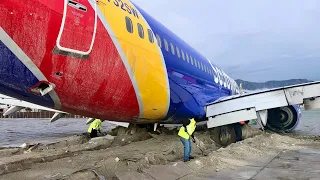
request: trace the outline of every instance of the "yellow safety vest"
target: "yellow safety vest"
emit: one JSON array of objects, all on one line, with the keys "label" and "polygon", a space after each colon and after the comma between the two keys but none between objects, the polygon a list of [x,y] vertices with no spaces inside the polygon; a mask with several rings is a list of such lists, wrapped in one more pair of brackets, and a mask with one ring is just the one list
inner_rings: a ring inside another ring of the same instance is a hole
[{"label": "yellow safety vest", "polygon": [[185,138],[185,139],[189,139],[191,134],[195,131],[196,126],[196,122],[193,118],[192,120],[191,118],[190,123],[191,124],[187,125],[186,129],[187,127],[187,132],[185,132],[185,130],[184,126],[181,127],[178,133],[179,136]]},{"label": "yellow safety vest", "polygon": [[88,130],[89,133],[91,133],[92,129],[96,129],[97,130],[101,128],[101,120],[99,119],[97,119],[93,121],[90,126]]}]

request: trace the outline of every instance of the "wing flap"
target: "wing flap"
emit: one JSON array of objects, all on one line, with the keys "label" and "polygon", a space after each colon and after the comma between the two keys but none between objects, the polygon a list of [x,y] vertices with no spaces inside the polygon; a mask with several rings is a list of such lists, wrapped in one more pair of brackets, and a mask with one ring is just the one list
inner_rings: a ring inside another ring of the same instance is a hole
[{"label": "wing flap", "polygon": [[320,108],[320,82],[311,82],[313,83],[308,83],[278,88],[246,94],[224,97],[215,102],[206,105],[206,116],[208,120],[207,124],[208,128],[220,126],[253,119],[257,119],[262,120],[263,124],[267,123],[266,122],[265,112],[269,109],[288,106],[291,105],[300,105],[305,104],[310,109]]}]

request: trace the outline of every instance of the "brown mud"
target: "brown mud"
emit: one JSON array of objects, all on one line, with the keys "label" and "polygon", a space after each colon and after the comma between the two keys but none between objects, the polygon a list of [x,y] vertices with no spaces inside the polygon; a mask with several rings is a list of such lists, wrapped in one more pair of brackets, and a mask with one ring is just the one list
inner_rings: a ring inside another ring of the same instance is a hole
[{"label": "brown mud", "polygon": [[[48,144],[25,144],[19,148],[5,148],[0,150],[0,179],[24,179],[28,180],[49,179],[118,179],[116,173],[127,172],[135,172],[140,173],[154,165],[165,165],[183,161],[183,147],[177,135],[177,130],[168,130],[164,128],[160,128],[158,132],[148,132],[147,129],[136,126],[132,126],[126,129],[118,127],[109,132],[106,136],[91,139],[86,135],[71,136],[62,141]],[[210,169],[214,172],[231,169],[241,166],[246,159],[253,158],[269,157],[284,150],[302,148],[319,142],[316,138],[300,137],[299,138],[267,133],[246,126],[243,135],[244,141],[232,144],[226,147],[221,146],[220,130],[216,128],[212,130],[202,131],[198,131],[194,134],[201,142],[199,147],[205,150],[208,156],[204,156],[199,148],[193,143],[192,155],[196,158],[185,164],[195,172],[199,172]],[[231,128],[227,128],[231,135],[228,143],[234,142],[234,133]]]}]

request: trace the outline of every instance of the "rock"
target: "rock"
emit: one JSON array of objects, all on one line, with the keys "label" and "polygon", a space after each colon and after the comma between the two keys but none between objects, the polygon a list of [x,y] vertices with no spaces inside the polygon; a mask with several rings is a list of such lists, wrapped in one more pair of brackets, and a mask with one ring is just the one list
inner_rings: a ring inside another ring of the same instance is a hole
[{"label": "rock", "polygon": [[119,162],[120,160],[117,156],[115,159],[116,162]]},{"label": "rock", "polygon": [[219,169],[216,169],[216,172],[219,172]]}]

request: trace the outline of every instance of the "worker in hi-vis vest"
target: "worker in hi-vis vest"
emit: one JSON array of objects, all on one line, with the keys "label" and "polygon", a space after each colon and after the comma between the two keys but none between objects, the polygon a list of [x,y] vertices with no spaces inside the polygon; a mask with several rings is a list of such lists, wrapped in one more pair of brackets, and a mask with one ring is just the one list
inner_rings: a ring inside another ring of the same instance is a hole
[{"label": "worker in hi-vis vest", "polygon": [[95,119],[91,124],[89,128],[88,129],[88,133],[90,133],[90,136],[91,138],[98,137],[98,132],[101,133],[101,123],[105,120]]},{"label": "worker in hi-vis vest", "polygon": [[190,156],[192,149],[192,147],[190,139],[192,139],[193,142],[195,142],[195,141],[193,134],[194,130],[195,132],[196,126],[196,122],[193,117],[192,119],[187,119],[183,120],[183,125],[180,129],[178,133],[178,134],[180,137],[181,142],[183,143],[184,149],[184,162],[186,162],[193,158],[194,157]]}]

